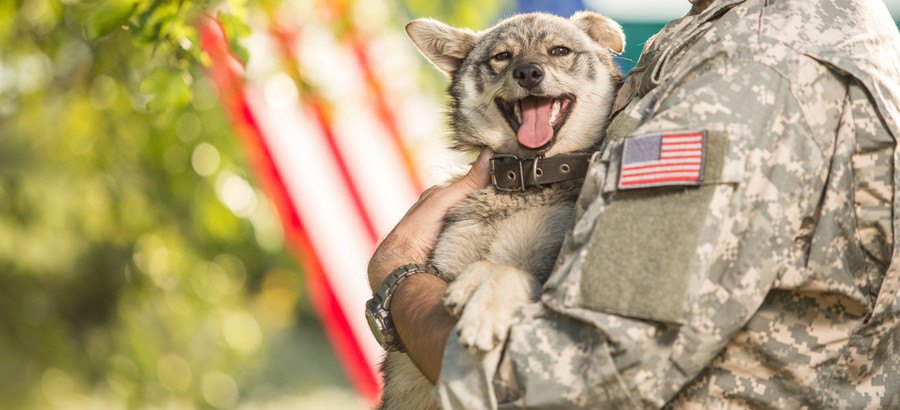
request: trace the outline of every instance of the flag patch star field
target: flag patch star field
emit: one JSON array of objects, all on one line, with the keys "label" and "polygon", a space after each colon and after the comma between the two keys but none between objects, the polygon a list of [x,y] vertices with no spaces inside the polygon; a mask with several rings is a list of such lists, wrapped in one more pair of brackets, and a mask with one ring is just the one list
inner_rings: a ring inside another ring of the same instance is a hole
[{"label": "flag patch star field", "polygon": [[665,186],[697,186],[702,182],[704,157],[706,145],[706,137],[704,131],[690,131],[668,133],[628,138],[624,143],[618,188],[622,190],[629,189]]}]

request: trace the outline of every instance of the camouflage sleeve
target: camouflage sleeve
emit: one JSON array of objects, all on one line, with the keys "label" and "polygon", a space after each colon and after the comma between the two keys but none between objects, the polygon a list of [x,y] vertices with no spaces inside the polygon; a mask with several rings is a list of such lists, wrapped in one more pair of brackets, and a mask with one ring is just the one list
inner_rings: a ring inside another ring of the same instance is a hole
[{"label": "camouflage sleeve", "polygon": [[[511,329],[505,344],[484,355],[469,354],[452,336],[446,348],[441,376],[435,390],[445,408],[659,408],[702,371],[758,309],[781,275],[802,270],[810,227],[823,211],[819,202],[828,179],[834,133],[846,95],[846,82],[810,58],[793,65],[775,67],[755,58],[720,57],[710,60],[641,99],[642,103],[617,115],[610,127],[609,140],[590,170],[578,204],[576,225],[567,238],[540,302],[528,306]],[[703,184],[692,188],[648,188],[621,192],[616,185],[622,143],[630,137],[679,130],[704,130],[709,138]],[[629,129],[622,134],[614,127]]]}]

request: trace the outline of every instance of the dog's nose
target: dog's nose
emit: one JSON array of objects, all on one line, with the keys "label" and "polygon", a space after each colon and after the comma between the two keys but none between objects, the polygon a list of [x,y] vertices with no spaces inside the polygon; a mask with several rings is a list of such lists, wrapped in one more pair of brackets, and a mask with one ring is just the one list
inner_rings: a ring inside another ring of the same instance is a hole
[{"label": "dog's nose", "polygon": [[536,63],[524,63],[513,68],[513,77],[518,83],[518,84],[524,88],[529,89],[533,88],[541,83],[544,75],[543,69]]}]

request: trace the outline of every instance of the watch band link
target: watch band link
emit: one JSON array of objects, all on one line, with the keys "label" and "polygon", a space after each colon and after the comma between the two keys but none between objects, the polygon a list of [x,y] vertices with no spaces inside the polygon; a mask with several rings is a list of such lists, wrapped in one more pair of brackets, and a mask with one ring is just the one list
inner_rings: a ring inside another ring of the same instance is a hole
[{"label": "watch band link", "polygon": [[373,293],[373,298],[366,303],[366,310],[374,336],[384,349],[388,351],[402,351],[402,347],[397,336],[389,309],[393,294],[400,283],[408,277],[418,273],[428,273],[439,277],[438,269],[430,264],[408,264],[398,267],[387,276]]}]

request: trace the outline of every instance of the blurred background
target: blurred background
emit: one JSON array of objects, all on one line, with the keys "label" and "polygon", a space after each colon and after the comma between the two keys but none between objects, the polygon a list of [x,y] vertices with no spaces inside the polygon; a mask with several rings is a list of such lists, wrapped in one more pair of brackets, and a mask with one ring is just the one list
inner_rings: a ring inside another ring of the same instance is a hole
[{"label": "blurred background", "polygon": [[[483,1],[353,0],[7,0],[0,3],[0,409],[211,408],[364,408],[372,404],[379,385],[374,371],[381,354],[362,322],[362,306],[368,295],[364,265],[377,240],[388,231],[422,190],[468,160],[443,149],[442,108],[446,79],[418,56],[402,29],[412,17],[433,17],[454,25],[482,29],[515,12],[542,10],[566,16],[579,9],[594,9],[622,23],[629,41],[619,63],[625,71],[635,62],[646,39],[689,8],[688,0]],[[885,3],[900,17],[900,0]]]}]

